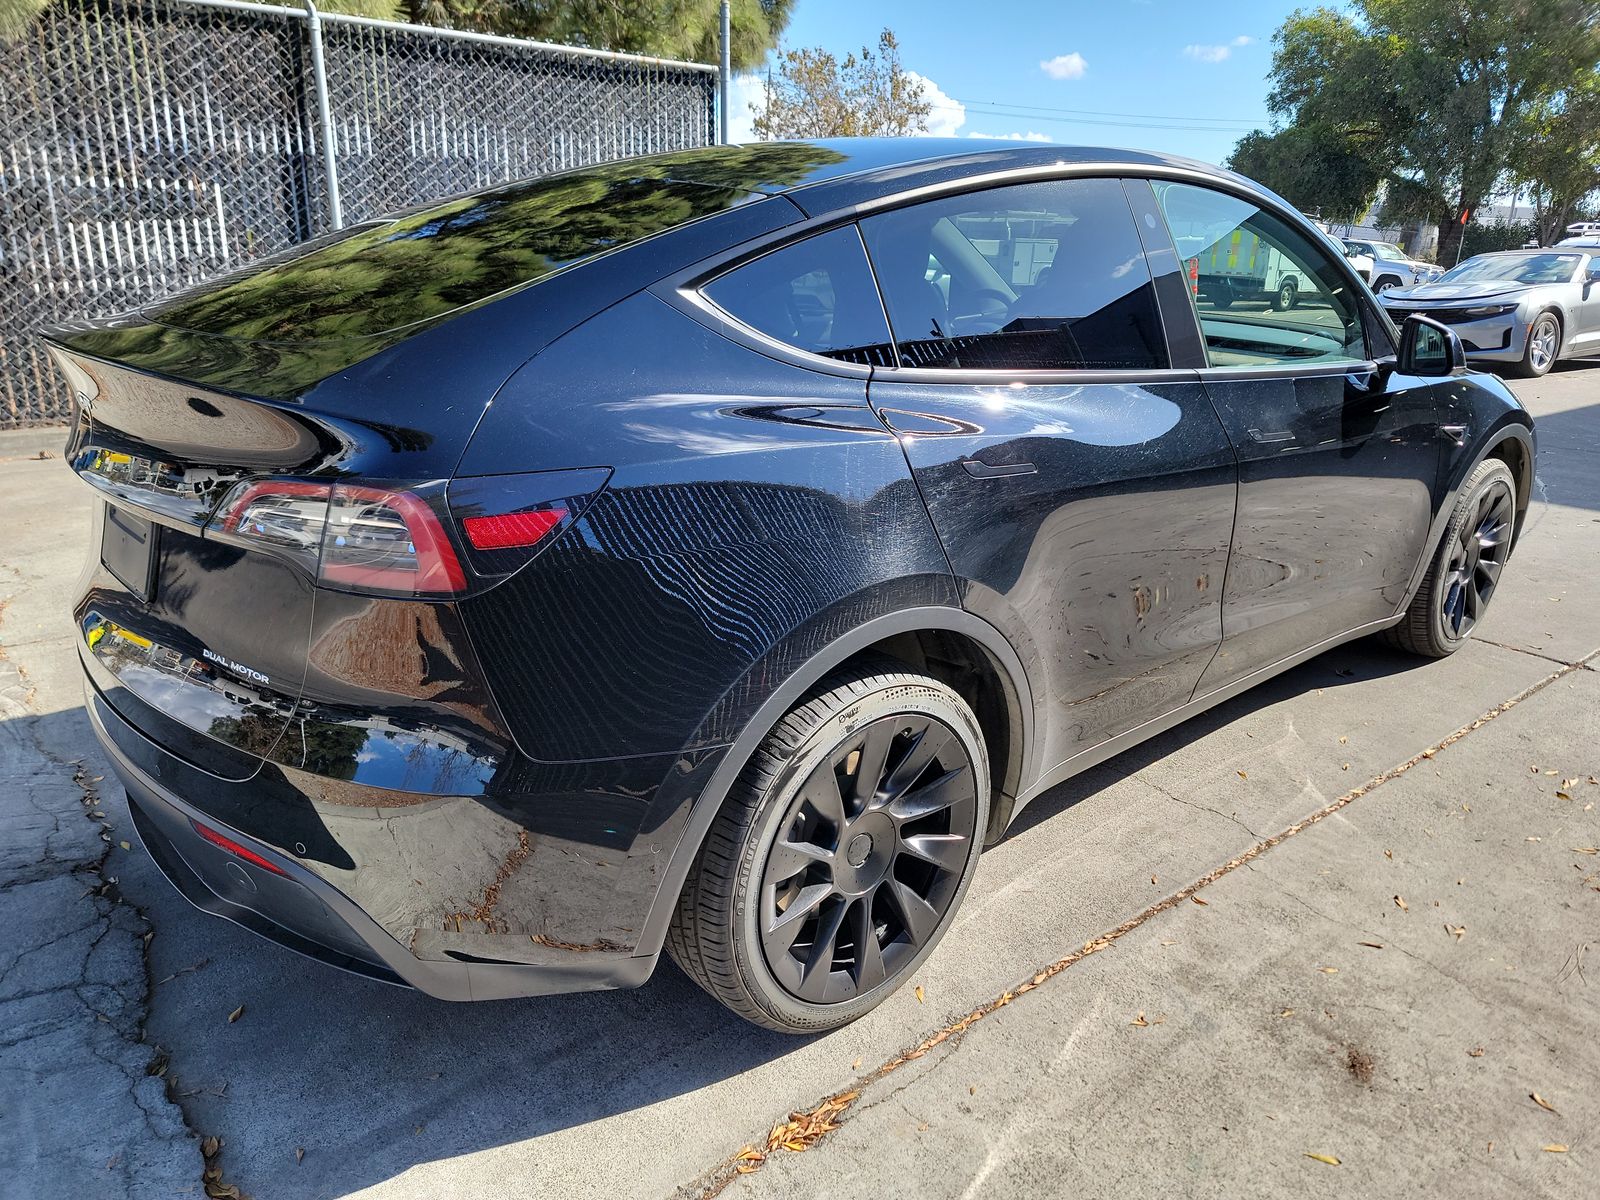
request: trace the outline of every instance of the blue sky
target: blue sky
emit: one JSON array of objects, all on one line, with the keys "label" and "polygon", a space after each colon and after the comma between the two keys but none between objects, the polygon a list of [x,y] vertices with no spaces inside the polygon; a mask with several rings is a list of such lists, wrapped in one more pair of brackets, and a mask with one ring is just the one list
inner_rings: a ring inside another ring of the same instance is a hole
[{"label": "blue sky", "polygon": [[[1052,3],[1029,0],[927,0],[865,4],[857,0],[798,0],[784,47],[821,46],[840,56],[873,43],[884,26],[895,30],[904,66],[927,79],[936,106],[930,118],[931,133],[1023,137],[1067,144],[1119,145],[1180,154],[1219,163],[1245,131],[1269,124],[1265,101],[1273,31],[1303,0],[1217,0],[1202,4],[1177,0],[1056,0]],[[757,78],[740,82],[733,105],[735,141],[739,139],[741,110],[760,89]]]}]

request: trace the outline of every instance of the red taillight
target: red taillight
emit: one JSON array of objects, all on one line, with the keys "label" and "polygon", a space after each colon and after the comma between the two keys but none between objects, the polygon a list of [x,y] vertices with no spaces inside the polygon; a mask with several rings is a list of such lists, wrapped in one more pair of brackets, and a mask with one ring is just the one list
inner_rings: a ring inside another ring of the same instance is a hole
[{"label": "red taillight", "polygon": [[415,595],[459,593],[467,588],[465,574],[439,518],[425,500],[410,491],[390,491],[374,487],[342,484],[335,486],[329,507],[320,563],[320,577],[333,583],[363,590]]},{"label": "red taillight", "polygon": [[191,819],[191,825],[202,838],[213,845],[251,864],[278,875],[287,877],[287,872],[267,859],[222,834]]},{"label": "red taillight", "polygon": [[340,590],[403,597],[453,597],[490,585],[521,568],[580,517],[609,480],[610,468],[580,468],[522,474],[458,479],[446,485],[444,481],[390,484],[252,478],[233,485],[206,526],[203,536],[297,561],[324,586]]},{"label": "red taillight", "polygon": [[568,516],[568,510],[562,505],[528,511],[496,515],[466,517],[462,522],[468,540],[476,550],[491,550],[533,547]]},{"label": "red taillight", "polygon": [[419,489],[442,490],[438,484],[421,485],[415,490],[289,480],[256,480],[236,485],[208,527],[208,535],[297,557],[324,582],[345,589],[411,596],[458,594],[467,588],[465,573],[441,521]]}]

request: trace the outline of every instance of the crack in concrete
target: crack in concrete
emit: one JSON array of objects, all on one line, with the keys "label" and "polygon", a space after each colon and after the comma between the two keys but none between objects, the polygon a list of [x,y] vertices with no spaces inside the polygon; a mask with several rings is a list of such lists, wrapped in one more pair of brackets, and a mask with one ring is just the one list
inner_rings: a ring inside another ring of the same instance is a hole
[{"label": "crack in concrete", "polygon": [[1127,777],[1137,781],[1176,803],[1215,815],[1233,823],[1257,841],[1262,835],[1252,829],[1235,814],[1230,814],[1198,801],[1183,798],[1164,787],[1147,778],[1139,771]]},{"label": "crack in concrete", "polygon": [[[26,887],[44,887],[80,875],[91,885],[75,901],[89,900],[93,915],[12,956],[0,972],[0,988],[44,952],[59,950],[93,931],[75,964],[65,964],[58,983],[0,993],[0,1005],[14,1005],[32,998],[70,994],[79,1009],[42,1025],[31,1022],[20,1035],[0,1042],[0,1048],[16,1050],[48,1032],[59,1033],[85,1021],[107,1025],[116,1040],[108,1045],[94,1026],[75,1040],[90,1058],[123,1079],[129,1101],[138,1112],[148,1139],[156,1144],[187,1140],[199,1151],[199,1135],[168,1083],[161,1103],[155,1103],[149,1080],[160,1049],[147,1043],[145,1031],[153,991],[149,947],[154,930],[146,913],[122,895],[116,877],[107,870],[116,847],[97,789],[104,776],[91,776],[82,759],[66,759],[46,742],[26,668],[7,653],[19,643],[0,643],[0,659],[14,674],[2,725],[20,761],[44,764],[24,773],[11,793],[46,826],[40,858],[18,866],[0,887],[0,894],[13,894]],[[66,777],[76,789],[84,818],[97,822],[100,847],[97,855],[61,855],[55,843],[66,836],[62,805],[51,806],[27,784],[33,779],[54,782]],[[104,1164],[109,1177],[120,1181],[120,1194],[133,1195],[139,1187],[140,1154],[123,1146]],[[113,949],[113,935],[135,939],[142,980],[135,987],[123,963],[104,959]],[[169,1105],[179,1121],[163,1120],[161,1105]],[[0,627],[7,607],[0,601]],[[141,1062],[139,1048],[151,1051]],[[128,1051],[117,1053],[117,1041]]]},{"label": "crack in concrete", "polygon": [[1591,670],[1595,669],[1583,659],[1571,661],[1518,646],[1490,639],[1474,634],[1472,640],[1477,642],[1563,666],[1567,666]]}]

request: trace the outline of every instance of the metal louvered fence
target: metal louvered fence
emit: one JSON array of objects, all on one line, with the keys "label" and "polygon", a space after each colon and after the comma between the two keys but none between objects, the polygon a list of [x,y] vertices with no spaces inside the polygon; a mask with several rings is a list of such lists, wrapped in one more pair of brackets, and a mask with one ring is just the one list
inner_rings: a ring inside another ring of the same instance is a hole
[{"label": "metal louvered fence", "polygon": [[122,311],[332,228],[415,203],[508,180],[626,156],[705,145],[715,138],[717,68],[268,6],[215,0],[57,0],[21,37],[0,40],[0,429],[69,420],[70,403],[35,334],[53,322]]}]

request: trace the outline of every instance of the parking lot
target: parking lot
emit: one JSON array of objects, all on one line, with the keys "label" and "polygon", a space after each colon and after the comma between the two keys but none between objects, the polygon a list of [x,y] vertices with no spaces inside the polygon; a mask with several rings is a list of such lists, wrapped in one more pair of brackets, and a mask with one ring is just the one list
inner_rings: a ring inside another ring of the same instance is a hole
[{"label": "parking lot", "polygon": [[1525,533],[1487,619],[1461,654],[1424,664],[1363,641],[1323,656],[1075,779],[1037,802],[985,860],[956,924],[914,983],[856,1024],[821,1038],[797,1040],[740,1024],[665,961],[642,990],[457,1006],[328,970],[190,909],[144,856],[86,722],[64,598],[84,556],[91,496],[61,465],[59,432],[0,434],[0,824],[0,1063],[8,1082],[0,1118],[0,1193],[10,1196],[187,1195],[441,1197],[498,1195],[671,1196],[1039,1195],[1584,1195],[1592,1191],[1600,1148],[1600,626],[1600,364],[1569,364],[1515,389],[1539,421],[1539,480]]}]

